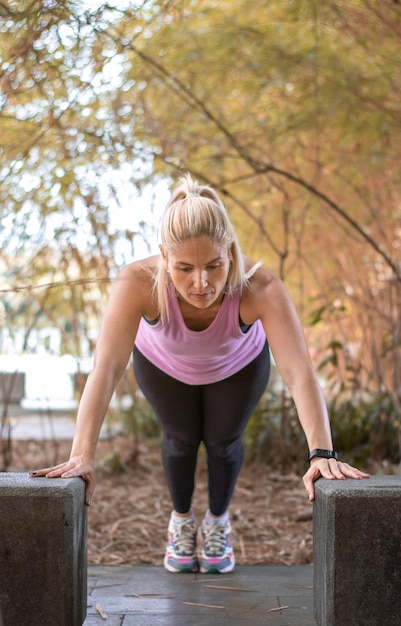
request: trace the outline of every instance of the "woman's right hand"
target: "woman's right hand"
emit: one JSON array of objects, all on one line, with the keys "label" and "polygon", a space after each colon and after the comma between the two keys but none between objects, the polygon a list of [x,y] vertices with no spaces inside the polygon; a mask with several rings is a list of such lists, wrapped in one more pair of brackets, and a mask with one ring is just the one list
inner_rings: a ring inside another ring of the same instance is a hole
[{"label": "woman's right hand", "polygon": [[96,477],[93,463],[85,461],[81,456],[73,456],[68,461],[49,468],[45,468],[29,472],[29,476],[34,478],[38,477],[55,478],[69,478],[80,477],[86,482],[85,495],[85,505],[90,506],[96,483]]}]

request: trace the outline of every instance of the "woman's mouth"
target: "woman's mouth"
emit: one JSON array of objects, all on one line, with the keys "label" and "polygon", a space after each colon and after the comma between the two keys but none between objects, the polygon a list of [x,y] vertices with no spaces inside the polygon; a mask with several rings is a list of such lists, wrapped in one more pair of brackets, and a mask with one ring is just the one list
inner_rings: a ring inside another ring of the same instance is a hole
[{"label": "woman's mouth", "polygon": [[191,293],[191,298],[193,298],[199,300],[204,300],[209,298],[212,294],[212,292],[205,292],[203,293]]}]

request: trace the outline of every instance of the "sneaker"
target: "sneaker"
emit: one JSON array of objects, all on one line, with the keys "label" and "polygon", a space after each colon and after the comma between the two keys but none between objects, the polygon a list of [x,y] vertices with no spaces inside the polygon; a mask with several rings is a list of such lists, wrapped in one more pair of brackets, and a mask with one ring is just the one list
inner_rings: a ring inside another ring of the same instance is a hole
[{"label": "sneaker", "polygon": [[235,563],[234,554],[230,538],[231,528],[230,522],[225,523],[217,522],[207,523],[205,520],[202,525],[203,545],[201,554],[200,567],[201,573],[225,573],[230,572],[234,569]]},{"label": "sneaker", "polygon": [[164,561],[164,565],[167,570],[174,573],[187,572],[194,572],[198,571],[198,563],[196,555],[196,538],[197,530],[195,522],[191,519],[176,523],[170,518],[168,529],[168,541]]}]

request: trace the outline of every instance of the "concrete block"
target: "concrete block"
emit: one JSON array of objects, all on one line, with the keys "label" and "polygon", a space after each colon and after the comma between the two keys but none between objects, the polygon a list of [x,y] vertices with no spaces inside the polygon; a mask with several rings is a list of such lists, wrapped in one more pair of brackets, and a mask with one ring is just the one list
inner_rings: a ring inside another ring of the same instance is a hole
[{"label": "concrete block", "polygon": [[347,479],[343,481],[320,479],[316,484],[316,497],[314,505],[313,535],[314,539],[314,605],[316,622],[320,626],[376,626],[380,624],[387,626],[399,626],[401,620],[401,476],[373,476],[369,479],[357,480]]},{"label": "concrete block", "polygon": [[0,623],[4,626],[81,626],[85,619],[87,610],[87,515],[84,500],[85,483],[81,478],[64,479],[30,478],[24,473],[0,473]]}]

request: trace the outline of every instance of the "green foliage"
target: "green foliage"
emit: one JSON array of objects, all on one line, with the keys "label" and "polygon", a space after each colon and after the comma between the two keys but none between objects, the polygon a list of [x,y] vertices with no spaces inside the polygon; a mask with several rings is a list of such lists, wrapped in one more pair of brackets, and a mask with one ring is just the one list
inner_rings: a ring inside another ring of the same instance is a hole
[{"label": "green foliage", "polygon": [[[399,464],[401,460],[401,422],[398,416],[397,403],[391,394],[383,393],[375,395],[359,394],[349,398],[349,391],[337,395],[328,403],[328,407],[335,449],[339,452],[341,459],[357,466],[365,467],[371,463],[381,464],[385,461],[391,464]],[[287,394],[276,394],[269,390],[263,397],[250,420],[244,435],[245,459],[246,463],[261,462],[284,469],[299,467],[301,472],[307,465],[306,459],[307,449],[305,439],[297,418],[295,407]]]},{"label": "green foliage", "polygon": [[156,440],[160,440],[161,430],[159,422],[153,410],[146,399],[144,397],[136,395],[132,409],[123,413],[123,418],[128,434],[132,434],[137,440],[145,439]]},{"label": "green foliage", "polygon": [[[140,444],[144,442],[161,442],[161,428],[158,420],[147,400],[140,394],[136,393],[134,396],[134,401],[131,407],[127,408],[121,407],[114,409],[109,409],[105,418],[106,431],[109,444],[110,452],[102,461],[99,468],[100,470],[115,473],[121,473],[125,471],[128,464],[137,462],[140,454]],[[114,440],[116,435],[124,437],[131,441],[129,457],[123,460],[120,452],[115,449]]]},{"label": "green foliage", "polygon": [[298,420],[294,404],[288,394],[282,393],[277,394],[270,390],[267,390],[255,410],[246,428],[243,439],[246,463],[262,462],[284,470],[291,468],[295,465],[304,466],[307,450],[305,439]]},{"label": "green foliage", "polygon": [[118,433],[133,439],[135,449],[141,441],[148,440],[159,440],[161,433],[160,424],[155,414],[148,401],[140,394],[136,393],[134,396],[132,406],[125,408],[123,406],[113,409],[109,409],[106,418],[106,424],[109,428],[111,437],[117,427]]},{"label": "green foliage", "polygon": [[394,396],[387,393],[380,393],[376,395],[364,394],[355,395],[351,398],[340,396],[333,399],[328,405],[335,447],[343,458],[352,464],[361,464],[366,466],[366,462],[373,461],[379,463],[386,461],[392,464],[399,464],[401,460],[401,425]]},{"label": "green foliage", "polygon": [[[121,474],[125,472],[127,468],[126,462],[122,460],[120,453],[112,449],[110,454],[100,461],[97,469],[108,473]],[[112,441],[110,441],[111,447],[112,448]]]}]

